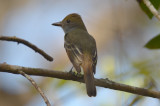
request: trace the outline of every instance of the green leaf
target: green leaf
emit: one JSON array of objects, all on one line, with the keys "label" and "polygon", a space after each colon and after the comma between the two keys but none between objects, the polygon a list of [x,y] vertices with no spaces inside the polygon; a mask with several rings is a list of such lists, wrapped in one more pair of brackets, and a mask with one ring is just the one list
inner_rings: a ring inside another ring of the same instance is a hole
[{"label": "green leaf", "polygon": [[151,49],[160,49],[160,34],[150,40],[145,46],[146,48]]},{"label": "green leaf", "polygon": [[150,0],[150,1],[153,5],[155,8],[156,9],[158,10],[160,6],[160,0]]},{"label": "green leaf", "polygon": [[[152,19],[153,15],[148,8],[144,3],[143,0],[137,0],[137,1],[139,4],[142,10],[147,14],[150,19]],[[158,10],[160,6],[160,0],[150,0],[150,1],[154,7]]]}]

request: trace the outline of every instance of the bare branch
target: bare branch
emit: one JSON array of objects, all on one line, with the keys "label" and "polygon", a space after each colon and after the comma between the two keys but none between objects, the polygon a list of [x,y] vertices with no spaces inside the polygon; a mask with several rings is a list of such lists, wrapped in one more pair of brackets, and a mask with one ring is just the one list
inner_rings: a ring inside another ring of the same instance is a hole
[{"label": "bare branch", "polygon": [[149,0],[143,0],[143,1],[152,13],[155,17],[156,16],[159,21],[160,21],[160,15],[157,10],[156,10],[152,4]]},{"label": "bare branch", "polygon": [[42,90],[41,90],[39,86],[38,88],[38,86],[34,80],[28,75],[22,71],[19,70],[19,73],[28,79],[36,89],[40,94],[44,100],[47,106],[51,106],[51,103],[50,105],[49,101]]},{"label": "bare branch", "polygon": [[39,53],[40,54],[46,59],[49,61],[53,61],[53,58],[47,54],[42,50],[37,47],[29,42],[23,39],[15,37],[16,36],[11,37],[9,36],[0,36],[0,40],[7,41],[11,41],[19,43],[17,44],[21,43],[29,47],[34,50],[34,51]]},{"label": "bare branch", "polygon": [[[68,72],[57,71],[45,69],[35,68],[24,67],[12,65],[9,65],[5,63],[1,64],[0,65],[0,72],[6,72],[15,74],[19,74],[19,70],[24,72],[29,75],[33,75],[40,76],[56,78],[61,79],[67,80],[71,80],[81,82],[85,83],[84,82],[83,77],[77,77]],[[123,84],[118,83],[110,80],[108,79],[95,79],[95,85],[98,86],[106,88],[114,89],[115,90],[124,91],[126,92],[140,95],[145,96],[156,98],[160,99],[160,92],[152,90],[150,90],[143,88],[135,87]]]}]

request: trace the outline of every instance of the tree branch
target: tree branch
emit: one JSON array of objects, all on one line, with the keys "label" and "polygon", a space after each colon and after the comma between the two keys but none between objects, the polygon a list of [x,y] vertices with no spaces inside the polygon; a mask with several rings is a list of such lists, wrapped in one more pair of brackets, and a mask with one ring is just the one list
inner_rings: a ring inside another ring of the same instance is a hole
[{"label": "tree branch", "polygon": [[[84,82],[83,77],[77,77],[72,74],[68,72],[57,71],[45,69],[35,68],[24,67],[12,65],[9,65],[5,63],[1,64],[0,65],[0,72],[6,72],[15,74],[19,74],[19,70],[24,72],[29,75],[33,75],[40,76],[56,78],[61,79],[67,80],[71,80],[81,82],[85,83]],[[123,84],[118,83],[110,80],[108,79],[95,79],[95,85],[98,86],[106,88],[114,89],[115,90],[124,91],[126,92],[140,95],[145,96],[156,98],[160,99],[160,92],[146,89],[144,88],[135,87]]]},{"label": "tree branch", "polygon": [[47,106],[51,106],[50,102],[49,101],[42,90],[40,88],[32,78],[28,75],[22,71],[19,70],[19,73],[29,80],[31,83],[36,89],[40,94],[44,100]]},{"label": "tree branch", "polygon": [[155,17],[156,16],[159,21],[160,21],[160,15],[157,10],[156,10],[152,4],[149,0],[143,0],[143,1],[152,13]]},{"label": "tree branch", "polygon": [[0,40],[7,41],[11,41],[19,43],[17,44],[21,43],[29,47],[34,50],[34,51],[39,53],[40,54],[46,59],[49,61],[53,61],[53,58],[47,54],[42,50],[37,47],[29,42],[23,39],[15,37],[16,36],[11,37],[9,36],[0,36]]}]

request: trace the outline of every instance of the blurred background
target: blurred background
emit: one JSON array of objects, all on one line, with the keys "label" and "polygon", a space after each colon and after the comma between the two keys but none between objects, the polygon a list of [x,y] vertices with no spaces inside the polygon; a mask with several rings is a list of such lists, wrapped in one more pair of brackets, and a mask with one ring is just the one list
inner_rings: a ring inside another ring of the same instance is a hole
[{"label": "blurred background", "polygon": [[[98,51],[98,62],[95,77],[98,78],[108,78],[114,81],[134,86],[157,90],[159,90],[160,80],[160,50],[149,50],[143,47],[149,40],[159,33],[160,24],[155,16],[151,21],[141,9],[136,0],[84,0],[86,1],[78,0],[0,0],[0,35],[7,36],[15,36],[27,40],[43,50],[54,58],[53,63],[46,60],[40,55],[29,48],[21,44],[17,45],[17,43],[12,42],[0,41],[0,63],[5,62],[12,65],[16,65],[28,67],[51,69],[61,71],[69,71],[72,66],[68,58],[64,48],[64,33],[62,29],[51,25],[54,22],[60,21],[67,15],[71,13],[77,13],[81,15],[86,26],[90,34],[96,39]],[[127,105],[142,106],[159,106],[160,104],[159,100],[153,98],[140,96],[124,92],[98,87],[97,88],[97,96],[95,97],[89,98],[86,93],[85,85],[82,83],[51,78],[39,77],[32,76],[45,93],[52,105],[57,106],[123,106]],[[6,73],[0,73],[0,106],[45,106],[44,101],[31,84],[23,76]]]}]

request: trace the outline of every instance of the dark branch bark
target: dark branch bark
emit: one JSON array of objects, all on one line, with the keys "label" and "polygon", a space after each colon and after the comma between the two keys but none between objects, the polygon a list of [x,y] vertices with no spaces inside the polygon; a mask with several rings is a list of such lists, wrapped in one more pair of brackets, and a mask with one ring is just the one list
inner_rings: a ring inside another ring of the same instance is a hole
[{"label": "dark branch bark", "polygon": [[0,36],[0,40],[7,41],[11,41],[19,43],[17,44],[21,43],[29,47],[34,50],[34,51],[39,53],[40,54],[46,59],[49,61],[53,61],[53,58],[47,54],[42,50],[37,47],[29,42],[23,39],[15,37],[16,36],[11,37],[9,36]]},{"label": "dark branch bark", "polygon": [[[61,79],[67,80],[71,80],[80,82],[84,82],[83,77],[77,77],[72,74],[68,72],[64,72],[51,70],[46,69],[34,68],[23,67],[19,66],[9,65],[5,63],[1,64],[0,65],[0,72],[6,72],[15,74],[19,74],[18,70],[25,72],[26,74],[40,76],[56,78]],[[125,91],[126,92],[140,95],[145,96],[156,98],[160,99],[160,92],[146,89],[144,88],[135,87],[123,84],[118,83],[110,80],[108,79],[95,79],[95,82],[96,86],[105,87],[103,88],[108,88],[121,91]]]}]

